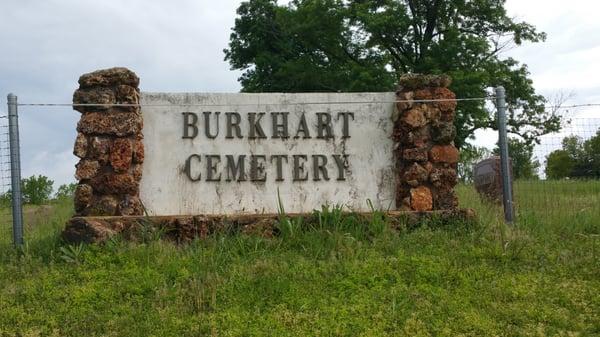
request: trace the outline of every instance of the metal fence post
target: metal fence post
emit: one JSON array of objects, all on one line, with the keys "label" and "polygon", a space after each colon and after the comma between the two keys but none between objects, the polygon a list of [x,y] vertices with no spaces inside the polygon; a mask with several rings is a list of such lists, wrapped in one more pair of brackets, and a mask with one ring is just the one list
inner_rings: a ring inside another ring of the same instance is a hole
[{"label": "metal fence post", "polygon": [[23,234],[23,220],[22,203],[21,180],[20,155],[18,118],[17,101],[17,97],[13,93],[7,95],[8,107],[9,133],[10,159],[11,167],[11,183],[12,205],[13,233],[13,238],[15,246],[20,246],[24,243]]},{"label": "metal fence post", "polygon": [[503,201],[505,220],[508,223],[513,223],[514,219],[514,207],[512,189],[512,181],[510,166],[509,154],[507,140],[507,128],[505,92],[504,87],[500,86],[495,89],[496,95],[497,110],[498,110],[497,118],[499,135],[499,145],[501,161],[502,184],[503,192]]}]

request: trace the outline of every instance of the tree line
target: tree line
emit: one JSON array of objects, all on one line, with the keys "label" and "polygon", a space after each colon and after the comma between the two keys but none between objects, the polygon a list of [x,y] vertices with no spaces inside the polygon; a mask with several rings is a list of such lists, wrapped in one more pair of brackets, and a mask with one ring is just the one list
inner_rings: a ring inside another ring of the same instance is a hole
[{"label": "tree line", "polygon": [[[561,144],[561,148],[551,152],[545,157],[546,163],[544,170],[546,179],[574,179],[581,178],[596,179],[600,178],[600,129],[594,136],[586,140],[579,136],[575,135],[571,135],[563,138]],[[512,160],[513,168],[513,175],[515,179],[539,179],[539,170],[541,166],[540,162],[534,158],[533,152],[535,144],[531,144],[511,137],[508,141],[509,154]],[[499,155],[498,147],[493,152],[493,154]]]},{"label": "tree line", "polygon": [[[562,138],[561,148],[550,152],[545,158],[546,164],[544,169],[545,179],[596,179],[600,178],[600,128],[594,136],[586,140],[576,135],[572,135]],[[512,161],[513,177],[517,179],[539,179],[541,164],[533,155],[535,145],[516,138],[508,138],[508,145],[509,155]],[[459,164],[459,176],[464,181],[472,181],[473,177],[472,167],[478,162],[492,155],[500,155],[498,146],[491,151],[484,147],[473,146],[469,151],[461,152],[461,160]]]},{"label": "tree line", "polygon": [[[53,189],[54,182],[47,177],[42,175],[33,175],[29,177],[21,180],[22,202],[26,204],[40,205],[48,203],[52,199],[62,199],[71,198],[73,195],[77,185],[75,183],[67,184],[63,184],[59,186],[55,194],[53,195],[54,187]],[[0,194],[0,206],[7,207],[12,204],[12,191],[8,190],[7,192]]]},{"label": "tree line", "polygon": [[547,164],[545,170],[546,176],[551,179],[574,178],[600,178],[600,130],[598,130],[596,135],[587,140],[583,140],[581,137],[573,135],[566,137],[562,140],[562,148],[554,151],[549,154],[547,158]]}]

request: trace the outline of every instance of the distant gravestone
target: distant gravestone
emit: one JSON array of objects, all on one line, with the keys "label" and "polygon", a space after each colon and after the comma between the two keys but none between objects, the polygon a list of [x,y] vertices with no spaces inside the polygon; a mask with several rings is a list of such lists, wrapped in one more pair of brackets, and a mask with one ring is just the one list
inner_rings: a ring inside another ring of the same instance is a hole
[{"label": "distant gravestone", "polygon": [[[499,156],[493,156],[474,165],[473,170],[473,175],[475,188],[481,197],[492,202],[502,202],[503,189],[502,188],[503,184],[502,179],[501,164],[501,160]],[[512,168],[512,159],[510,162],[510,167]],[[512,169],[511,170],[511,176],[512,174]]]}]

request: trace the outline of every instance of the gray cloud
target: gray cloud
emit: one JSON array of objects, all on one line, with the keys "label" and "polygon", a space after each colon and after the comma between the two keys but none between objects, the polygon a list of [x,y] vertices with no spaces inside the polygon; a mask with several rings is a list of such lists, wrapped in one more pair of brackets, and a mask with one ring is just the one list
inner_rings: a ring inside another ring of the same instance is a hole
[{"label": "gray cloud", "polygon": [[[49,1],[9,0],[3,2],[3,9],[0,15],[0,38],[3,48],[0,58],[0,92],[4,95],[10,92],[17,94],[20,102],[70,102],[72,93],[76,88],[79,75],[93,70],[115,66],[127,66],[141,77],[141,89],[145,91],[213,91],[232,92],[239,91],[237,80],[239,73],[230,71],[227,63],[223,61],[223,50],[227,45],[230,29],[233,24],[238,1],[176,1],[168,4],[162,1],[105,1],[53,0]],[[79,113],[66,108],[20,107],[20,118],[23,176],[42,173],[49,176],[59,184],[73,181],[75,158],[71,153]],[[4,98],[0,114],[5,114]]]}]

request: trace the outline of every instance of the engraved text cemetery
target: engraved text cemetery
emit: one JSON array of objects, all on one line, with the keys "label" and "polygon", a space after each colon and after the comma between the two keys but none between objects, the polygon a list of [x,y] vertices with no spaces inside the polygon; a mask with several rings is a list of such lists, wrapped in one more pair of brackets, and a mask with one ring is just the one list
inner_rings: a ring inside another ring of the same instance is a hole
[{"label": "engraved text cemetery", "polygon": [[[225,142],[230,139],[239,139],[246,138],[250,141],[259,142],[264,139],[277,139],[284,141],[290,139],[299,140],[315,138],[325,141],[337,138],[346,139],[351,137],[350,129],[354,116],[354,112],[338,112],[335,116],[328,112],[317,112],[314,116],[314,120],[308,120],[304,112],[291,120],[289,112],[251,112],[247,114],[248,128],[242,129],[241,125],[242,115],[237,112],[204,111],[202,115],[192,112],[181,112],[183,126],[182,139],[187,140],[205,137],[204,141],[216,141]],[[241,154],[237,155],[227,154],[197,153],[190,154],[185,161],[184,172],[190,181],[246,181],[259,182],[268,180],[285,181],[284,169],[291,172],[292,181],[299,182],[311,179],[315,181],[335,179],[343,182],[347,177],[349,155],[343,153],[323,154],[272,154]],[[273,179],[267,176],[265,165],[274,165],[276,174]]]}]

